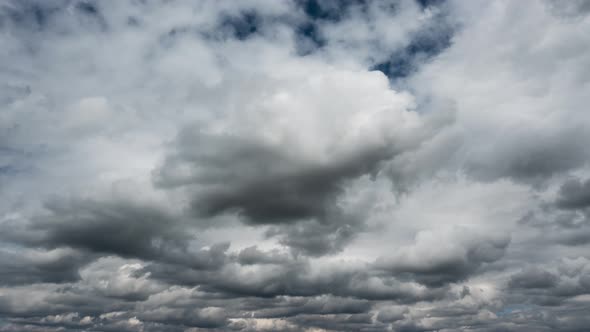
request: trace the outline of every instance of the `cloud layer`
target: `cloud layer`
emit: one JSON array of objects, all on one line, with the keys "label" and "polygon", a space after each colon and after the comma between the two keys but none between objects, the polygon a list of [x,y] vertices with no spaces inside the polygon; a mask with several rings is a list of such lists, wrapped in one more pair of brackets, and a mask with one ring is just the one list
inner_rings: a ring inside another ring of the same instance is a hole
[{"label": "cloud layer", "polygon": [[554,1],[333,1],[329,0],[154,1],[26,0],[0,3],[0,331],[585,331],[590,323],[590,168],[588,99],[590,91],[590,5],[584,0],[563,3]]}]

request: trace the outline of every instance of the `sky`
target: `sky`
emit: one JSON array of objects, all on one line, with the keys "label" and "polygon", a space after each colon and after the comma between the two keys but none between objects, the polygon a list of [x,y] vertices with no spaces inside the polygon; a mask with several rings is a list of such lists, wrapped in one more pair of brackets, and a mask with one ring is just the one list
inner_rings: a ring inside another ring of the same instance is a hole
[{"label": "sky", "polygon": [[440,331],[507,332],[588,331],[590,314],[590,1],[330,0],[122,0],[0,0],[0,332],[82,331],[165,332],[228,331]]}]

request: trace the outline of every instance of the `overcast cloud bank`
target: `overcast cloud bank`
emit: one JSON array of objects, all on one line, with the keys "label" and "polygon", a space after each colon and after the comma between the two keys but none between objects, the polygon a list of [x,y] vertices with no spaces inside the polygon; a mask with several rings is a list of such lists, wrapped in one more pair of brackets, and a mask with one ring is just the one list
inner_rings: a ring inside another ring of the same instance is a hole
[{"label": "overcast cloud bank", "polygon": [[482,1],[352,1],[313,0],[175,1],[5,0],[0,3],[0,331],[587,331],[590,324],[590,114],[590,1]]}]

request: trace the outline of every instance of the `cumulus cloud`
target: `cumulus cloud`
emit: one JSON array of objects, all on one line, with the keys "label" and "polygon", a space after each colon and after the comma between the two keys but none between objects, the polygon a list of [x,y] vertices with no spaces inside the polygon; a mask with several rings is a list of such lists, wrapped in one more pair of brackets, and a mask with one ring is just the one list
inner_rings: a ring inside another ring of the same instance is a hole
[{"label": "cumulus cloud", "polygon": [[483,264],[493,262],[502,257],[511,239],[504,234],[497,235],[493,234],[479,234],[468,229],[460,228],[433,231],[431,230],[419,232],[413,245],[399,248],[387,258],[381,258],[377,261],[377,265],[391,271],[395,274],[409,274],[414,279],[425,284],[442,284],[459,281],[467,277]]},{"label": "cumulus cloud", "polygon": [[589,1],[534,0],[526,3],[505,1],[405,0],[343,1],[321,0],[170,1],[8,0],[0,5],[0,331],[586,331],[590,306],[590,186],[587,101],[590,91]]}]

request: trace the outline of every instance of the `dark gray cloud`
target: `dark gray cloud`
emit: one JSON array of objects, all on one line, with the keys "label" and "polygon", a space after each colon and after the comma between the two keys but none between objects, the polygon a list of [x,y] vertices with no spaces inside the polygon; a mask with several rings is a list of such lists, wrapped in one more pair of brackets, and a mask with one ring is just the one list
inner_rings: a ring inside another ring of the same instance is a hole
[{"label": "dark gray cloud", "polygon": [[342,297],[350,297],[367,300],[388,300],[411,303],[417,301],[440,298],[444,297],[447,291],[445,287],[426,288],[418,287],[411,282],[404,282],[383,273],[368,266],[341,268],[334,266],[326,267],[321,275],[316,275],[307,260],[297,259],[281,265],[269,265],[265,264],[246,267],[235,264],[227,264],[223,269],[214,271],[201,271],[160,264],[151,264],[144,269],[142,273],[148,273],[154,279],[170,284],[180,284],[188,286],[201,285],[200,290],[216,294],[224,294],[231,297],[239,296],[269,298],[280,296],[307,297],[311,296],[330,295]]},{"label": "dark gray cloud", "polygon": [[554,275],[547,271],[542,270],[537,268],[529,268],[518,273],[512,276],[509,283],[510,287],[517,288],[549,288],[553,287],[557,284],[558,278]]},{"label": "dark gray cloud", "polygon": [[[483,160],[473,160],[467,164],[466,169],[475,176],[487,181],[505,177],[518,181],[537,182],[542,182],[554,175],[563,173],[585,165],[588,159],[587,150],[582,142],[586,140],[587,130],[585,126],[577,125],[570,128],[560,128],[558,132],[553,132],[549,129],[541,133],[526,129],[511,137],[501,137],[498,141],[488,143],[489,145],[480,147],[480,149],[487,150]],[[474,151],[475,155],[480,154]]]},{"label": "dark gray cloud", "polygon": [[559,196],[556,203],[559,208],[566,209],[582,209],[590,206],[590,180],[583,181],[579,179],[572,179],[565,182],[561,187],[559,192]]},{"label": "dark gray cloud", "polygon": [[[267,146],[262,142],[248,141],[241,137],[205,135],[191,130],[185,130],[179,136],[177,152],[167,160],[156,176],[156,184],[166,187],[178,185],[185,186],[195,184],[198,191],[192,201],[192,206],[196,213],[206,216],[212,216],[225,212],[235,212],[244,216],[250,224],[274,224],[309,218],[325,218],[342,188],[344,181],[374,171],[378,162],[391,156],[392,152],[382,148],[371,151],[363,151],[358,155],[353,155],[338,162],[326,165],[307,165],[303,161],[294,159],[278,148]],[[191,174],[177,178],[175,171],[182,166],[192,168]]]},{"label": "dark gray cloud", "polygon": [[509,303],[524,303],[527,307],[540,306],[558,307],[567,303],[569,298],[573,296],[584,296],[590,292],[588,274],[588,261],[585,259],[566,259],[554,260],[551,265],[529,266],[514,274],[510,278],[507,285],[510,291],[506,301]]},{"label": "dark gray cloud", "polygon": [[[294,160],[279,150],[256,142],[248,142],[236,137],[213,137],[184,132],[181,136],[179,143],[179,152],[167,160],[165,165],[158,173],[156,180],[160,186],[172,186],[179,180],[181,186],[192,186],[195,190],[191,198],[190,209],[198,218],[211,217],[225,213],[235,213],[242,217],[250,224],[261,224],[280,225],[266,232],[270,236],[277,235],[281,236],[281,242],[297,250],[310,254],[323,254],[340,250],[362,227],[362,221],[355,216],[349,216],[339,211],[336,200],[344,185],[346,180],[371,171],[386,154],[380,151],[367,155],[354,156],[337,164],[324,166],[306,165],[298,160]],[[194,168],[194,173],[183,179],[175,179],[170,173],[179,167],[178,163]]]},{"label": "dark gray cloud", "polygon": [[[419,233],[414,245],[400,249],[396,254],[386,258],[379,258],[376,263],[377,267],[384,269],[402,278],[406,277],[426,285],[437,286],[460,281],[468,277],[484,264],[499,260],[504,254],[510,242],[510,238],[505,235],[479,234],[467,229],[439,230],[439,234],[428,232]],[[438,245],[432,245],[432,241],[437,241]]]},{"label": "dark gray cloud", "polygon": [[238,262],[243,265],[266,264],[281,264],[289,262],[290,258],[288,254],[281,253],[276,250],[269,253],[259,250],[256,246],[252,246],[244,249],[240,251],[237,257]]},{"label": "dark gray cloud", "polygon": [[577,0],[569,2],[566,4],[560,4],[554,0],[548,0],[547,2],[548,6],[552,12],[559,16],[567,18],[583,16],[590,11],[590,1],[586,0]]},{"label": "dark gray cloud", "polygon": [[330,296],[318,296],[320,297],[308,298],[302,297],[288,298],[283,301],[278,301],[276,306],[263,309],[258,312],[259,317],[271,318],[290,317],[304,314],[313,315],[326,315],[349,314],[357,314],[366,313],[371,309],[372,305],[371,301],[346,298],[342,298]]},{"label": "dark gray cloud", "polygon": [[[224,264],[229,243],[217,243],[206,249],[191,249],[188,244],[196,239],[195,231],[177,216],[173,216],[157,205],[127,200],[87,200],[53,200],[47,203],[45,215],[35,217],[31,222],[9,232],[3,236],[5,241],[36,248],[45,248],[53,251],[44,255],[48,257],[29,268],[48,270],[46,278],[51,278],[51,269],[56,274],[53,281],[60,281],[58,276],[62,275],[63,282],[76,277],[79,266],[103,255],[116,255],[128,258],[137,258],[149,261],[159,261],[188,266],[198,269],[216,269]],[[63,251],[63,257],[51,257],[52,252],[56,256]]]},{"label": "dark gray cloud", "polygon": [[535,228],[539,233],[540,237],[547,241],[561,245],[576,247],[582,247],[590,243],[590,215],[587,207],[589,206],[588,195],[588,182],[577,178],[567,177],[560,185],[556,193],[556,197],[548,201],[542,201],[536,209],[532,210],[523,217],[519,222],[523,225]]},{"label": "dark gray cloud", "polygon": [[49,202],[46,207],[49,212],[48,216],[42,218],[32,226],[43,234],[39,244],[50,247],[57,247],[66,246],[109,254],[145,258],[149,259],[171,250],[180,250],[185,246],[188,239],[186,234],[174,224],[174,220],[161,211],[150,206],[138,206],[132,203],[118,201],[114,202],[98,202],[86,200],[80,201],[57,201]]},{"label": "dark gray cloud", "polygon": [[49,252],[45,252],[40,250],[25,252],[24,256],[19,247],[13,249],[0,252],[0,282],[4,285],[13,285],[39,283],[55,283],[74,282],[80,279],[78,270],[89,260],[89,256],[72,250],[54,250]]}]

